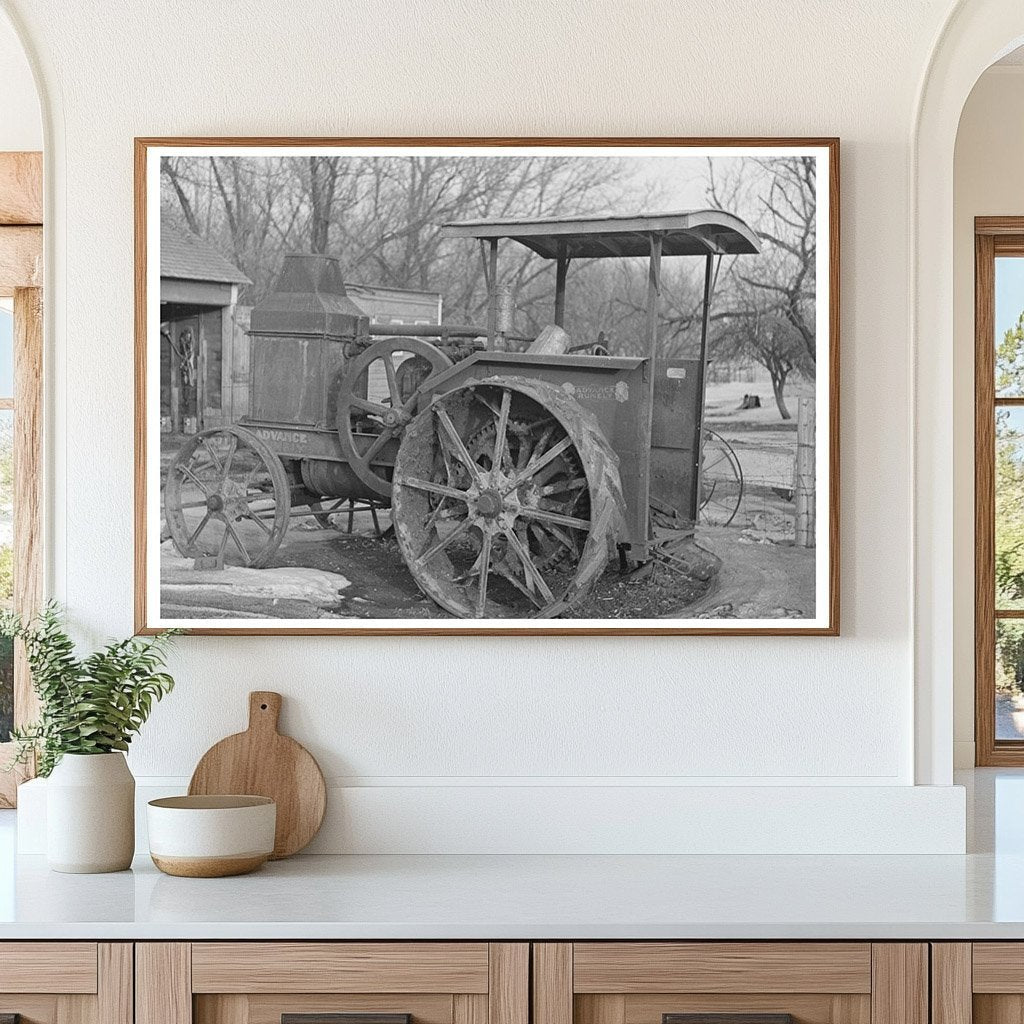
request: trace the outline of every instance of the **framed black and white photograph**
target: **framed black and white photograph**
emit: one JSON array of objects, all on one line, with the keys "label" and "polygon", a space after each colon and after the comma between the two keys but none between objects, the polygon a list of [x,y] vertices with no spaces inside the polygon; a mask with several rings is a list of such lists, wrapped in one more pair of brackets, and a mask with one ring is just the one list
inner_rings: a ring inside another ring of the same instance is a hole
[{"label": "framed black and white photograph", "polygon": [[838,630],[838,139],[136,139],[136,618],[140,633],[177,626],[201,633],[547,633],[836,634]]}]

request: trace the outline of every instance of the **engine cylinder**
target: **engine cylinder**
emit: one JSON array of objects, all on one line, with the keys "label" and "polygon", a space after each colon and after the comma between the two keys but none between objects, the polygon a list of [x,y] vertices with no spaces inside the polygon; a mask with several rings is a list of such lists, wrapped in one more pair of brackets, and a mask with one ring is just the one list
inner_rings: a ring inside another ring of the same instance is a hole
[{"label": "engine cylinder", "polygon": [[347,463],[324,460],[302,460],[300,468],[302,482],[306,489],[316,495],[338,498],[349,498],[358,500],[373,499],[381,503],[387,502],[379,493],[361,481]]}]

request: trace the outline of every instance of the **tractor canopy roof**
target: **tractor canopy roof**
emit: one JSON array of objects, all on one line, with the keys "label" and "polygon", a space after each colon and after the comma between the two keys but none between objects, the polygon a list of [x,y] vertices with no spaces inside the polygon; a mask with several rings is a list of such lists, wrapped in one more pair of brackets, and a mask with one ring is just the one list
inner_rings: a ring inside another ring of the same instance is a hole
[{"label": "tractor canopy roof", "polygon": [[724,211],[709,209],[659,213],[594,217],[565,217],[534,219],[471,220],[444,224],[441,231],[448,237],[466,237],[488,240],[511,238],[547,259],[601,258],[651,255],[651,237],[660,236],[662,240],[662,254],[666,256],[745,254],[761,252],[757,234],[741,219]]}]

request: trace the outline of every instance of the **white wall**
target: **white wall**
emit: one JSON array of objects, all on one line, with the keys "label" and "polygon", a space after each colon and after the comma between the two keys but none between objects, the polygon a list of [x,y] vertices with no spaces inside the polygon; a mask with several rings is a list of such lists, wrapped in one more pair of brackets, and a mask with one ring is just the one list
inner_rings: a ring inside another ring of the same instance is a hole
[{"label": "white wall", "polygon": [[24,48],[7,19],[0,15],[0,151],[37,151],[42,149],[42,124],[36,87]]},{"label": "white wall", "polygon": [[[699,9],[665,0],[547,5],[525,0],[482,6],[453,0],[284,4],[269,1],[157,4],[7,1],[41,63],[53,121],[49,202],[48,307],[51,336],[53,590],[92,639],[132,629],[132,136],[139,135],[267,134],[838,135],[843,139],[842,398],[842,638],[358,639],[348,638],[182,639],[173,666],[180,686],[133,749],[132,766],[139,775],[180,780],[210,741],[239,726],[248,688],[279,688],[290,701],[284,724],[312,747],[328,776],[374,790],[415,783],[428,804],[432,791],[485,783],[593,785],[605,781],[684,785],[908,786],[913,780],[914,695],[912,662],[909,179],[910,134],[917,86],[946,10],[945,0],[909,4],[722,1]],[[956,803],[943,809],[955,834]]]},{"label": "white wall", "polygon": [[957,583],[954,589],[954,693],[956,762],[959,768],[974,765],[974,631],[973,627],[974,517],[974,217],[986,215],[1024,215],[1024,64],[992,67],[979,78],[964,108],[957,136],[954,169],[955,206],[954,233],[955,260],[954,269],[954,397],[953,406],[955,527],[954,572]]}]

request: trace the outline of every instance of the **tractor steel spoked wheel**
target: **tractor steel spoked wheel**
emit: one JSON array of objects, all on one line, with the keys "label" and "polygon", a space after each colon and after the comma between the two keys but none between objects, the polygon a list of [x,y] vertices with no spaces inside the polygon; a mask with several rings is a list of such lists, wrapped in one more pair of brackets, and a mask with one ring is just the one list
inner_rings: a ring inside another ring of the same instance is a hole
[{"label": "tractor steel spoked wheel", "polygon": [[404,559],[421,589],[447,611],[464,618],[522,618],[555,616],[570,610],[601,574],[623,526],[623,503],[616,457],[591,415],[553,383],[497,377],[463,386],[439,398],[413,420],[403,436],[395,466],[392,518]]},{"label": "tractor steel spoked wheel", "polygon": [[430,378],[452,366],[451,360],[435,346],[418,338],[385,338],[373,344],[353,361],[342,380],[338,396],[337,425],[341,447],[346,459],[360,480],[381,496],[391,497],[391,481],[373,468],[373,461],[391,440],[399,438],[414,415],[419,396]]},{"label": "tractor steel spoked wheel", "polygon": [[187,441],[175,456],[167,472],[164,500],[166,524],[178,553],[188,558],[215,557],[254,568],[265,567],[278,548],[287,530],[291,505],[289,481],[282,462],[266,444],[248,430],[233,426],[203,431]]},{"label": "tractor steel spoked wheel", "polygon": [[727,440],[714,431],[704,430],[701,454],[701,494],[699,510],[699,520],[710,525],[727,526],[733,521],[741,506],[744,489],[744,477],[738,456]]}]

